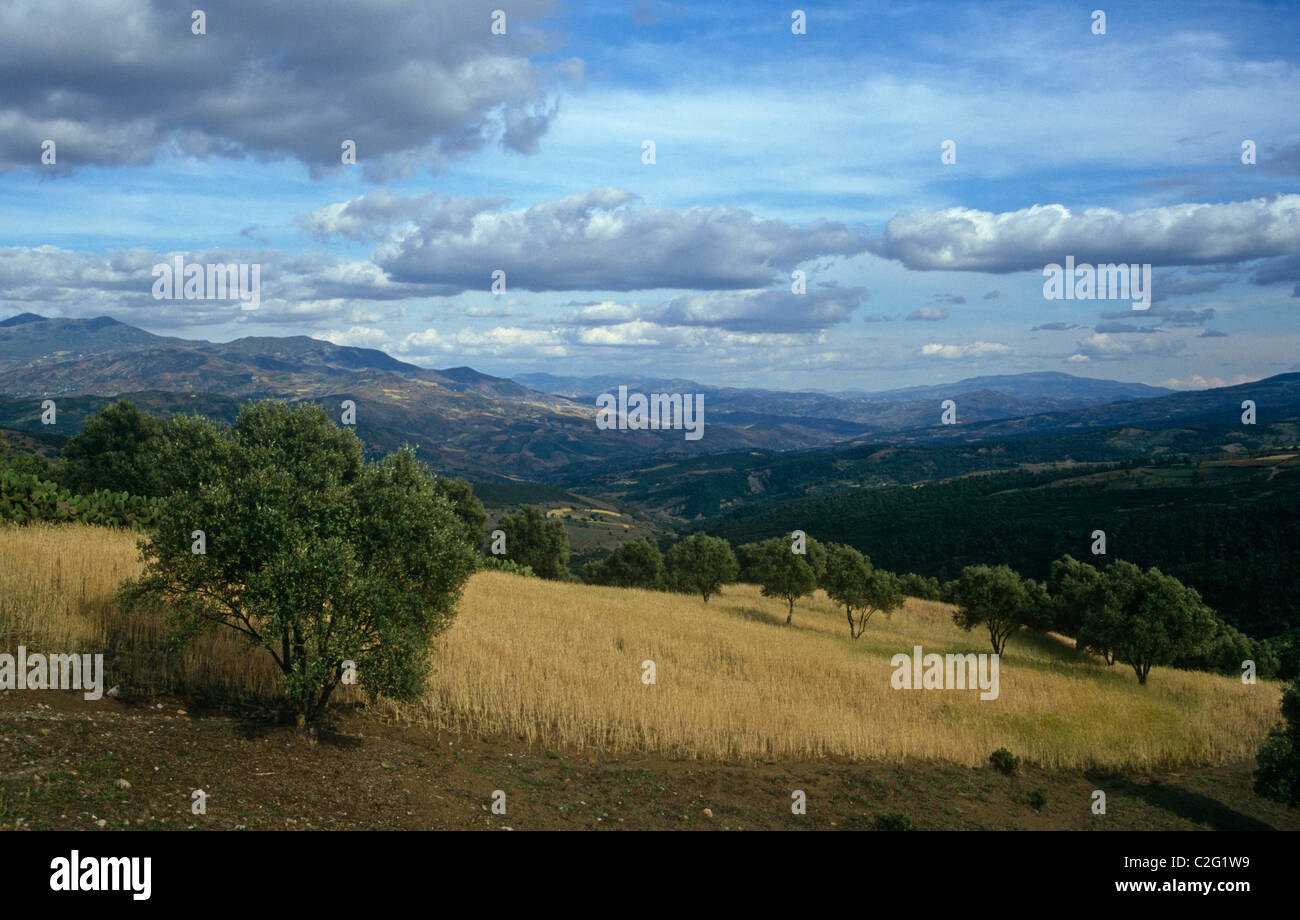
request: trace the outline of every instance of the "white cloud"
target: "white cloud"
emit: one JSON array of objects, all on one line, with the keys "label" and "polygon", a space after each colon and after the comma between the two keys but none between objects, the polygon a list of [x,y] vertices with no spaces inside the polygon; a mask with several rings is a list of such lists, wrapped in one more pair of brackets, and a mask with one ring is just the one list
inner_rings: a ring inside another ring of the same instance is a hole
[{"label": "white cloud", "polygon": [[979,358],[1009,354],[1014,350],[1010,347],[1003,344],[978,341],[961,345],[948,345],[933,343],[925,345],[921,350],[921,356],[936,356],[946,359]]},{"label": "white cloud", "polygon": [[1275,197],[1217,204],[1191,203],[1145,209],[1126,214],[1107,208],[1092,208],[1074,212],[1060,204],[1038,205],[1016,211],[996,213],[960,207],[902,213],[890,220],[883,234],[872,241],[872,250],[911,269],[991,272],[1040,271],[1048,263],[1062,264],[1072,254],[1077,264],[1130,263],[1178,266],[1246,261],[1293,252],[1300,247],[1300,194],[1282,194]]}]

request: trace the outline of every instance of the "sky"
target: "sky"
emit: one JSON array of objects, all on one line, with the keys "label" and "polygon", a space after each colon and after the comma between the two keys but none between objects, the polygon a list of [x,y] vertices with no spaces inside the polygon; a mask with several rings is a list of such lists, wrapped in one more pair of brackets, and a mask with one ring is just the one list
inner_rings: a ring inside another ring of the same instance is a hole
[{"label": "sky", "polygon": [[[586,2],[426,0],[203,2],[201,25],[189,4],[151,0],[0,2],[0,318],[27,311],[49,316],[110,316],[159,334],[223,341],[250,335],[303,335],[374,348],[428,368],[468,365],[489,374],[648,375],[778,389],[877,390],[993,374],[1051,371],[1185,388],[1227,385],[1300,369],[1300,11],[1294,3],[1123,3],[1093,7],[1087,4]],[[180,255],[184,263],[260,265],[260,302],[155,298],[155,267]],[[1151,301],[1046,298],[1044,268],[1065,262],[1151,265]]]}]

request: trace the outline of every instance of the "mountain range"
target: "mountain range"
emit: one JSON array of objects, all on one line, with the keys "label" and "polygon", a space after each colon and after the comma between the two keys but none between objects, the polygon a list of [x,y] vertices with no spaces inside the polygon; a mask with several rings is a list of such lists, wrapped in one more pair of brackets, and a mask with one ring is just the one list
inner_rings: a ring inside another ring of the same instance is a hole
[{"label": "mountain range", "polygon": [[[753,388],[718,387],[687,380],[608,375],[580,377],[533,373],[503,379],[464,366],[435,370],[408,363],[375,349],[338,345],[304,336],[243,338],[221,344],[156,335],[111,318],[48,318],[26,312],[0,322],[0,426],[47,434],[74,434],[82,420],[110,398],[128,397],[160,415],[197,409],[229,420],[247,398],[268,398],[318,402],[335,412],[345,398],[357,402],[357,431],[376,452],[412,442],[436,468],[482,481],[578,481],[590,472],[640,467],[653,460],[685,461],[701,455],[740,450],[789,451],[878,442],[940,443],[1090,429],[1118,425],[1160,425],[1225,411],[1248,393],[1258,393],[1261,415],[1295,397],[1294,374],[1237,388],[1174,393],[1157,387],[1051,373],[972,378],[950,383],[872,393],[787,392]],[[632,391],[704,394],[706,434],[701,441],[687,441],[679,431],[601,431],[594,424],[596,394],[616,391],[621,384]],[[39,402],[49,397],[59,402],[59,425],[40,426]],[[959,426],[939,425],[941,401],[956,401]]]}]

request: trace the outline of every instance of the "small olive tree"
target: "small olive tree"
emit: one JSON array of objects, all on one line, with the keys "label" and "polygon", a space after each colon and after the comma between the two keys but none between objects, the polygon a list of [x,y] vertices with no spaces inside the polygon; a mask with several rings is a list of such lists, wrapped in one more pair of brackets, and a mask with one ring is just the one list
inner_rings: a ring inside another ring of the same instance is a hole
[{"label": "small olive tree", "polygon": [[712,537],[702,533],[696,533],[673,544],[665,556],[668,585],[674,590],[687,593],[699,593],[707,604],[711,596],[719,593],[722,586],[735,580],[739,571],[737,560],[729,542],[725,539]]},{"label": "small olive tree", "polygon": [[888,572],[873,568],[869,559],[855,548],[840,544],[831,544],[826,547],[825,571],[821,579],[821,585],[831,599],[845,608],[851,637],[855,639],[862,635],[875,612],[884,612],[887,616],[903,605],[905,597],[898,579]]},{"label": "small olive tree", "polygon": [[965,567],[954,591],[954,600],[957,606],[953,619],[956,625],[968,631],[982,625],[987,629],[994,654],[1001,655],[1011,635],[1023,627],[1044,628],[1050,625],[1052,613],[1051,605],[1045,587],[1031,580],[1026,580],[1006,565],[992,567],[981,565]]},{"label": "small olive tree", "polygon": [[[794,603],[800,598],[810,595],[816,590],[818,583],[817,571],[804,554],[795,553],[793,539],[786,537],[775,537],[758,544],[756,568],[762,596],[779,598],[787,602],[788,610],[786,625],[792,625]],[[826,561],[823,554],[821,560]]]},{"label": "small olive tree", "polygon": [[583,570],[584,580],[589,584],[650,589],[659,589],[664,586],[666,570],[663,557],[657,546],[642,538],[620,545],[600,561],[588,563]]},{"label": "small olive tree", "polygon": [[345,660],[354,663],[358,685],[369,694],[411,699],[423,688],[432,639],[449,625],[463,587],[475,564],[475,548],[465,537],[463,524],[409,447],[373,463],[364,463],[361,442],[352,430],[338,427],[322,407],[262,402],[246,405],[231,428],[195,416],[167,425],[163,455],[173,458],[160,517],[141,542],[145,573],[122,587],[120,597],[128,611],[146,607],[163,611],[181,640],[213,628],[235,629],[271,655],[283,674],[287,706],[300,728],[316,722],[345,672]]},{"label": "small olive tree", "polygon": [[517,565],[529,567],[538,577],[551,580],[568,581],[571,577],[568,567],[571,542],[560,518],[550,518],[537,506],[523,505],[516,514],[503,516],[497,525],[505,535],[506,557]]},{"label": "small olive tree", "polygon": [[1104,633],[1116,659],[1129,664],[1134,670],[1140,684],[1145,685],[1152,666],[1170,664],[1177,659],[1198,654],[1206,650],[1218,632],[1218,619],[1195,590],[1153,568],[1144,571],[1128,562],[1116,561],[1107,567],[1096,593],[1095,613],[1085,620],[1085,635],[1104,631],[1092,628],[1091,619],[1096,616],[1106,622]]}]

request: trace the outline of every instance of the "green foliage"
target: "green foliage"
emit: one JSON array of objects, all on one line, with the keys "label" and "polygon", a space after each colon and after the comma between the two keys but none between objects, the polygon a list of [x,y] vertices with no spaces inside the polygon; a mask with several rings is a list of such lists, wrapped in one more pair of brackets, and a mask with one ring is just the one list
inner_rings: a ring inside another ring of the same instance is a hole
[{"label": "green foliage", "polygon": [[70,439],[63,448],[62,456],[66,463],[61,472],[63,484],[75,492],[92,492],[98,490],[124,491],[134,495],[155,496],[160,495],[159,486],[157,448],[164,427],[159,420],[142,412],[127,400],[120,400],[102,408],[87,419],[80,433]]},{"label": "green foliage", "polygon": [[[9,459],[6,468],[13,472],[29,474],[43,480],[58,481],[56,469],[45,457],[35,453],[22,452]],[[5,468],[6,464],[0,459],[0,468]]]},{"label": "green foliage", "polygon": [[[148,529],[143,576],[123,586],[119,597],[128,610],[151,608],[164,611],[180,640],[218,626],[234,629],[268,651],[282,670],[287,702],[302,726],[318,718],[344,673],[343,661],[354,661],[359,685],[369,694],[411,699],[422,690],[432,638],[449,625],[464,584],[475,565],[475,552],[463,538],[462,523],[409,447],[373,463],[364,463],[360,439],[318,406],[263,402],[245,405],[232,429],[195,417],[168,426],[166,451],[186,468],[168,470],[169,488],[159,519]],[[192,531],[206,533],[206,555],[192,552]]]},{"label": "green foliage", "polygon": [[942,586],[937,578],[924,576],[914,573],[908,573],[897,577],[899,589],[905,596],[934,601],[942,600]]},{"label": "green foliage", "polygon": [[987,628],[994,654],[1002,654],[1011,635],[1022,627],[1045,628],[1050,625],[1052,610],[1046,590],[1036,582],[1023,579],[1007,565],[994,566],[974,566],[964,569],[955,594],[955,601],[958,607],[953,618],[956,625],[968,631],[979,625]]},{"label": "green foliage", "polygon": [[503,516],[497,526],[505,533],[506,556],[518,564],[529,567],[538,577],[553,580],[568,580],[571,576],[568,569],[569,539],[560,519],[549,519],[537,506],[525,505],[516,514]]},{"label": "green foliage", "polygon": [[710,597],[718,593],[723,585],[734,581],[738,575],[739,567],[734,553],[728,541],[701,533],[696,533],[673,544],[665,557],[667,583],[672,590],[688,593],[699,593],[707,604]]},{"label": "green foliage", "polygon": [[755,551],[757,576],[763,596],[784,599],[788,605],[787,625],[792,623],[794,603],[798,598],[809,595],[817,588],[817,573],[804,555],[793,553],[793,540],[789,536],[772,538],[761,543]]},{"label": "green foliage", "polygon": [[826,560],[821,585],[832,600],[845,608],[851,637],[856,639],[862,635],[875,612],[882,611],[888,615],[904,604],[904,595],[898,580],[888,572],[874,569],[869,559],[855,549],[841,544],[830,544],[826,549]]},{"label": "green foliage", "polygon": [[1277,677],[1281,671],[1280,657],[1274,644],[1252,638],[1216,618],[1214,635],[1204,649],[1196,653],[1178,656],[1171,662],[1175,667],[1239,675],[1243,674],[1243,662],[1254,661],[1256,676],[1266,679]]},{"label": "green foliage", "polygon": [[1068,636],[1077,637],[1088,610],[1089,600],[1101,579],[1101,574],[1095,567],[1082,562],[1067,554],[1052,563],[1047,587],[1054,605],[1054,628]]},{"label": "green foliage", "polygon": [[493,555],[489,555],[482,562],[483,568],[531,577],[537,577],[528,565],[521,565],[505,557]]},{"label": "green foliage", "polygon": [[1007,776],[1014,776],[1018,772],[1020,764],[1020,758],[1005,748],[999,748],[990,755],[990,762],[995,769]]},{"label": "green foliage", "polygon": [[735,553],[738,563],[738,581],[749,584],[758,584],[761,580],[761,575],[763,562],[760,544],[756,543],[746,543],[736,548]]},{"label": "green foliage", "polygon": [[465,479],[459,478],[437,477],[434,482],[434,491],[446,500],[461,523],[463,537],[469,545],[480,550],[484,540],[484,526],[487,516],[484,506],[475,495],[472,485]]},{"label": "green foliage", "polygon": [[1041,788],[1036,788],[1030,794],[1027,801],[1030,806],[1036,811],[1041,811],[1047,804],[1047,797]]},{"label": "green foliage", "polygon": [[9,468],[0,468],[0,520],[20,524],[39,522],[76,522],[116,527],[141,527],[154,520],[157,514],[156,503],[148,498],[103,490],[84,495],[77,495],[53,482],[41,479],[30,473],[19,472]]},{"label": "green foliage", "polygon": [[657,546],[642,538],[619,546],[603,559],[597,562],[588,563],[583,570],[583,578],[587,583],[600,585],[654,589],[664,588],[666,581],[666,570],[663,557]]},{"label": "green foliage", "polygon": [[[1123,558],[1145,567],[1153,566],[1197,589],[1207,604],[1238,629],[1261,639],[1300,627],[1300,594],[1294,590],[1294,573],[1300,569],[1300,465],[1226,467],[1195,487],[1173,457],[1159,461],[1145,460],[1122,476],[1090,469],[1006,472],[912,485],[865,488],[742,507],[699,524],[739,546],[786,533],[792,521],[817,521],[819,539],[851,545],[869,554],[877,568],[954,580],[965,566],[1007,564],[1028,578],[1048,579],[1052,561],[1065,555],[1087,553],[1088,536],[1103,520],[1112,547],[1123,547]],[[1052,438],[1038,445],[1016,440],[957,448],[928,448],[918,453],[937,462],[948,449],[1016,461],[1022,448],[1046,459],[1088,460],[1085,450],[1106,444],[1101,434],[1091,433],[1054,456],[1045,450]],[[1169,451],[1198,448],[1195,431],[1184,445],[1181,432],[1167,434]],[[927,480],[955,474],[921,464],[916,473]],[[754,461],[776,466],[801,459],[793,455]],[[833,452],[818,460],[815,454],[802,455],[804,462],[830,462]],[[716,458],[717,465],[735,466],[739,461],[730,456]],[[827,484],[842,482],[845,474],[836,473]],[[742,488],[747,473],[738,471]]]},{"label": "green foliage", "polygon": [[1286,805],[1291,808],[1300,808],[1300,679],[1296,679],[1283,693],[1282,706],[1283,724],[1272,731],[1257,757],[1257,769],[1255,773],[1254,789],[1257,794]]},{"label": "green foliage", "polygon": [[1109,565],[1091,593],[1089,610],[1080,629],[1079,641],[1084,647],[1110,653],[1113,659],[1127,663],[1134,669],[1140,684],[1145,684],[1152,666],[1169,664],[1178,659],[1203,654],[1215,639],[1219,625],[1214,613],[1202,602],[1198,593],[1154,568],[1144,571],[1129,562],[1117,561]]},{"label": "green foliage", "polygon": [[879,831],[910,831],[915,829],[914,823],[910,817],[902,813],[886,813],[875,816],[873,828]]}]

